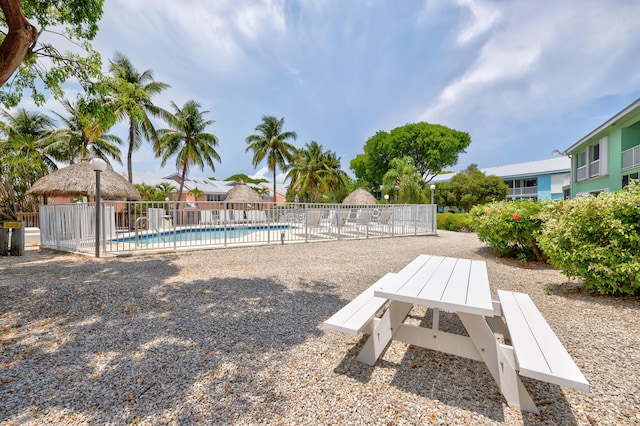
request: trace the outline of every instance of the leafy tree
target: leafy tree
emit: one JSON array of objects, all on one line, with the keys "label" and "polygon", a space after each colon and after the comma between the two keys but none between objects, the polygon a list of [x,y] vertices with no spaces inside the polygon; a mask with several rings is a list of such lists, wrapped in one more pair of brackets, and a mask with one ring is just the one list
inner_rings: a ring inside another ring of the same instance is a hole
[{"label": "leafy tree", "polygon": [[0,139],[0,219],[15,220],[19,211],[33,211],[35,207],[35,200],[30,197],[26,197],[26,192],[34,182],[53,170],[57,169],[56,163],[46,153],[47,148],[52,142],[51,136],[54,125],[52,118],[38,112],[28,112],[24,109],[20,109],[13,115],[6,111],[2,111],[2,116],[4,120],[0,125],[0,130],[4,136]]},{"label": "leafy tree", "polygon": [[127,169],[129,182],[133,183],[132,156],[134,151],[140,148],[143,137],[148,140],[152,140],[157,143],[157,133],[149,116],[166,116],[166,112],[154,105],[151,100],[152,96],[161,92],[170,86],[164,83],[155,81],[152,70],[138,71],[126,56],[120,53],[116,53],[115,58],[110,63],[110,72],[113,78],[109,83],[117,106],[115,113],[119,121],[128,120],[128,139],[129,145],[127,155]]},{"label": "leafy tree", "polygon": [[284,118],[277,119],[275,116],[262,116],[262,123],[254,128],[259,133],[251,135],[246,138],[247,147],[245,152],[253,151],[253,156],[252,161],[255,168],[266,158],[268,169],[273,172],[273,202],[276,203],[276,177],[277,167],[285,171],[293,160],[296,150],[295,146],[286,141],[293,139],[297,140],[297,134],[292,131],[283,131]]},{"label": "leafy tree", "polygon": [[181,200],[184,183],[188,170],[192,165],[196,165],[203,169],[206,163],[215,172],[215,166],[214,161],[220,161],[219,155],[215,149],[218,143],[217,136],[205,132],[208,125],[213,124],[214,120],[205,120],[204,115],[210,111],[200,111],[200,104],[193,100],[188,100],[181,109],[174,102],[170,102],[175,111],[174,115],[168,112],[167,121],[171,128],[158,130],[159,140],[155,147],[156,155],[161,156],[161,166],[165,165],[169,158],[176,154],[176,167],[181,173],[181,180],[177,202]]},{"label": "leafy tree", "polygon": [[419,204],[426,203],[426,185],[414,163],[411,157],[406,156],[402,158],[392,159],[389,164],[390,168],[385,174],[383,178],[383,192],[390,195],[390,198],[397,198],[399,203],[404,203]]},{"label": "leafy tree", "polygon": [[451,179],[448,199],[453,201],[453,205],[468,211],[475,205],[504,200],[508,193],[508,187],[500,177],[496,176],[486,176],[483,172],[479,170],[475,164],[471,164],[466,170],[456,174]]},{"label": "leafy tree", "polygon": [[[100,55],[92,49],[89,43],[95,36],[98,30],[98,24],[103,12],[103,0],[70,1],[66,0],[0,0],[0,43],[0,102],[8,106],[16,106],[20,100],[25,89],[32,91],[33,97],[37,104],[44,104],[45,97],[40,91],[42,87],[38,80],[57,97],[62,97],[61,83],[74,76],[88,90],[92,90],[92,79],[99,78],[101,74]],[[85,51],[85,56],[70,51],[60,52],[52,44],[39,41],[41,33],[46,31],[65,38]]]},{"label": "leafy tree", "polygon": [[390,167],[390,163],[394,158],[411,157],[419,174],[427,183],[445,168],[456,164],[459,153],[464,153],[470,142],[470,138],[467,133],[451,129],[441,125],[419,122],[421,123],[408,124],[394,129],[389,132],[380,131],[366,141],[364,148],[364,154],[360,154],[352,160],[350,166],[358,179],[368,182],[371,189],[378,189],[382,184],[383,177]]},{"label": "leafy tree", "polygon": [[73,105],[69,100],[63,99],[62,104],[70,116],[66,117],[54,112],[61,120],[64,126],[56,130],[53,135],[57,141],[50,146],[50,152],[55,152],[56,160],[64,161],[72,164],[90,155],[101,158],[111,165],[109,157],[121,164],[120,152],[121,138],[106,133],[113,123],[112,117],[106,108],[102,113],[98,111],[97,101],[80,98]]}]

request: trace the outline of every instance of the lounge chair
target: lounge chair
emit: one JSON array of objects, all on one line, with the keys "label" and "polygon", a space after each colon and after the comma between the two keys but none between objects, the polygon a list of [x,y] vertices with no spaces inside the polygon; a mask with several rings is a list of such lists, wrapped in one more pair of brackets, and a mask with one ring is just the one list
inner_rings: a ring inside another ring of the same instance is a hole
[{"label": "lounge chair", "polygon": [[265,211],[261,210],[251,210],[246,212],[247,220],[248,222],[253,223],[263,223],[267,222],[267,216]]},{"label": "lounge chair", "polygon": [[199,212],[200,217],[199,219],[199,223],[203,225],[213,225],[216,221],[215,214],[216,212],[212,210],[203,210]]},{"label": "lounge chair", "polygon": [[233,220],[233,222],[238,223],[244,223],[245,221],[245,214],[244,210],[233,210],[233,216],[232,214]]}]

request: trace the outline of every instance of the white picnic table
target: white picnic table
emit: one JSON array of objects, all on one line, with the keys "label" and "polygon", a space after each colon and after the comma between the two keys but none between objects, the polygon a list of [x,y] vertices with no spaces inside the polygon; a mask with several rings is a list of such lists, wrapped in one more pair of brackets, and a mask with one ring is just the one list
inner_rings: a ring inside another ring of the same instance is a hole
[{"label": "white picnic table", "polygon": [[[590,390],[588,383],[527,294],[499,291],[500,301],[492,301],[486,265],[485,261],[426,255],[420,255],[400,271],[386,275],[324,323],[327,328],[354,334],[362,332],[371,335],[358,355],[357,360],[373,366],[392,339],[416,346],[484,362],[496,382],[509,405],[534,413],[539,412],[518,374],[586,391]],[[457,314],[466,330],[468,336],[441,331],[439,326],[440,309]],[[414,305],[424,306],[433,311],[431,328],[405,323],[405,319]],[[385,305],[386,309],[380,318],[375,315]],[[509,339],[513,344],[506,344]]]}]

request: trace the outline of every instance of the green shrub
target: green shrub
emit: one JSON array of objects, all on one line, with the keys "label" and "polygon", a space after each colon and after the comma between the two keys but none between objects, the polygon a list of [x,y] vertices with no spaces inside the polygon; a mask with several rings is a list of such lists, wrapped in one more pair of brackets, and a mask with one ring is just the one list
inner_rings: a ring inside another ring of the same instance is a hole
[{"label": "green shrub", "polygon": [[542,203],[528,200],[518,200],[520,201],[508,202],[502,201],[474,207],[470,213],[473,220],[473,226],[480,240],[487,243],[500,256],[517,258],[522,261],[528,259],[545,260],[545,256],[538,247],[536,237],[539,232],[542,223],[539,217]]},{"label": "green shrub", "polygon": [[471,216],[467,213],[455,213],[448,212],[444,213],[437,213],[437,228],[439,229],[452,231],[459,232],[474,232]]},{"label": "green shrub", "polygon": [[619,192],[613,193],[602,193],[598,196],[581,198],[546,205],[541,214],[545,224],[539,237],[540,246],[548,257],[550,263],[569,277],[582,277],[585,292],[589,293],[597,291],[602,294],[619,295],[627,295],[640,294],[640,186],[636,181]]}]

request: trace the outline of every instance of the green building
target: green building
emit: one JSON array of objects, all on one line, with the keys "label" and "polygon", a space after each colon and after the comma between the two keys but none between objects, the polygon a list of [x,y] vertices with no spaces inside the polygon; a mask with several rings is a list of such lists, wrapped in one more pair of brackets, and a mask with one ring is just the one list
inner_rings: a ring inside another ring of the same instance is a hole
[{"label": "green building", "polygon": [[573,197],[596,194],[602,192],[617,191],[628,184],[630,179],[638,179],[640,168],[640,99],[638,99],[561,153],[569,156],[571,160],[571,178],[570,185],[564,189]]}]

